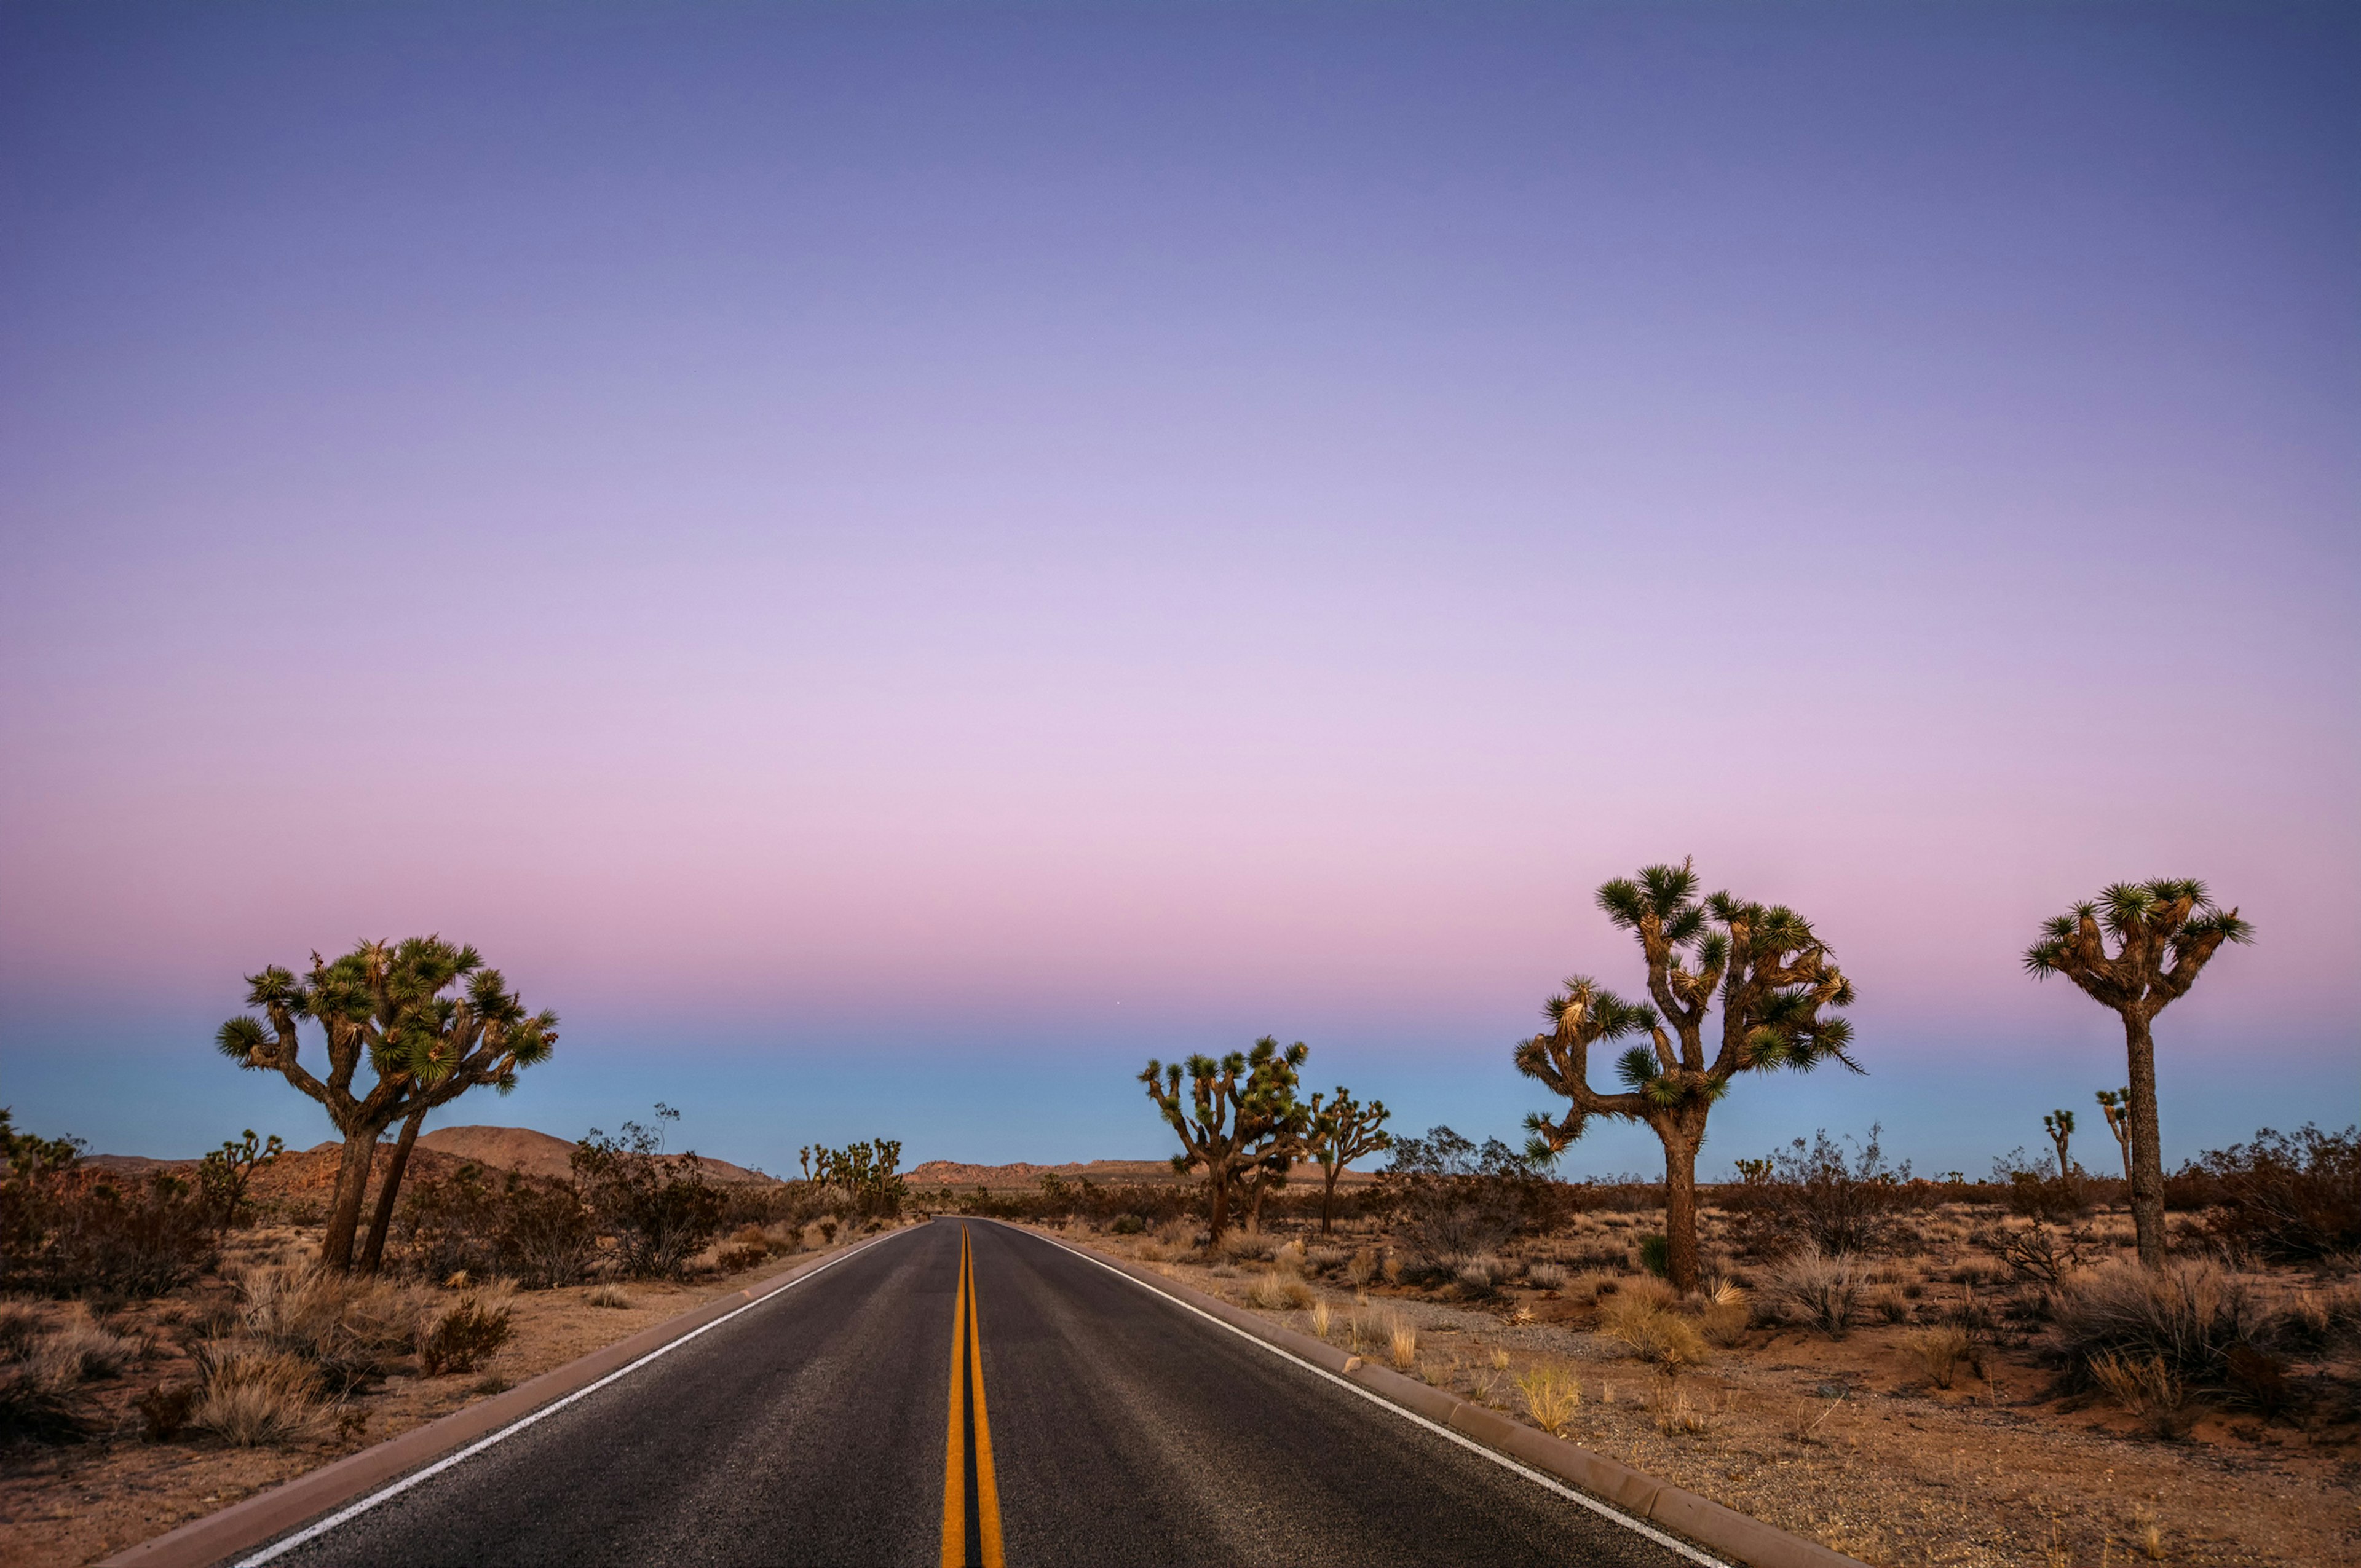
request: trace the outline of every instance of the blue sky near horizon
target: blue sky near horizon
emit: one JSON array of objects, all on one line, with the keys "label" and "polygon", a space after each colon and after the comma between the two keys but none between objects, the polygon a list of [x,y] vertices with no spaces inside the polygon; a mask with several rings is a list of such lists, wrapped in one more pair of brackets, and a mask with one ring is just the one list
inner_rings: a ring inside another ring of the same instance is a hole
[{"label": "blue sky near horizon", "polygon": [[[2360,938],[2361,656],[2361,16],[2301,5],[751,6],[19,5],[0,14],[0,1066],[20,1124],[122,1151],[191,1154],[247,1124],[316,1142],[325,1120],[285,1086],[229,1070],[207,1043],[256,966],[418,930],[472,939],[566,1026],[556,1062],[451,1117],[577,1133],[671,1102],[708,1152],[778,1169],[800,1143],[899,1135],[912,1157],[1050,1160],[1159,1153],[1138,1065],[1274,1031],[1419,1127],[1505,1134],[1543,1103],[1507,1052],[1568,971],[1637,990],[1634,953],[1589,905],[1598,881],[1693,852],[1708,884],[1802,907],[1856,980],[1866,1076],[1744,1083],[1716,1114],[1708,1168],[1802,1132],[1884,1124],[1893,1154],[1972,1174],[2123,1075],[2112,1018],[2015,964],[2037,921],[2114,878],[2199,873],[2260,928],[2160,1022],[2168,1156],[2361,1109]],[[1572,1171],[1648,1168],[1646,1134],[1606,1128],[1567,1157]]]}]

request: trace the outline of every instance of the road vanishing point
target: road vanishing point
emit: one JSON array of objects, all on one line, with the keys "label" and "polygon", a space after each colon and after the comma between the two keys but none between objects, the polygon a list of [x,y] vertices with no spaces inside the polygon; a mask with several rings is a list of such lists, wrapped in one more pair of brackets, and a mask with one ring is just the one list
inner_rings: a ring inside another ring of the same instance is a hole
[{"label": "road vanishing point", "polygon": [[885,1236],[580,1396],[241,1559],[255,1568],[478,1568],[488,1565],[1313,1565],[1443,1564],[1687,1568],[1717,1561],[1629,1523],[1047,1238],[987,1223],[943,1219]]}]

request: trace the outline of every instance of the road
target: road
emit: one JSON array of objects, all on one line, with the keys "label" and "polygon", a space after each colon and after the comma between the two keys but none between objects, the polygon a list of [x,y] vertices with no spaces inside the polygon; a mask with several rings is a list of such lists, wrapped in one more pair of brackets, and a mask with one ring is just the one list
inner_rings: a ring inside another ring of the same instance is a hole
[{"label": "road", "polygon": [[1040,1236],[974,1221],[940,1220],[886,1238],[450,1468],[271,1559],[285,1568],[480,1568],[484,1564],[917,1565],[1335,1564],[1530,1564],[1690,1568],[1690,1561]]}]

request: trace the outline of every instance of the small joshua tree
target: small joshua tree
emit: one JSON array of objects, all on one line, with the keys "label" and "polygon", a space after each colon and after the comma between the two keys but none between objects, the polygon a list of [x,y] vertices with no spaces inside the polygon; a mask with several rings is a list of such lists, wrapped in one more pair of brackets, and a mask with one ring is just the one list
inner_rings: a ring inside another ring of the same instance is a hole
[{"label": "small joshua tree", "polygon": [[1391,1148],[1393,1140],[1382,1127],[1390,1113],[1382,1102],[1356,1102],[1345,1086],[1338,1085],[1332,1099],[1325,1103],[1316,1092],[1312,1099],[1308,1151],[1320,1167],[1323,1177],[1321,1234],[1331,1234],[1335,1187],[1340,1173],[1354,1160]]},{"label": "small joshua tree", "polygon": [[[1806,1071],[1831,1058],[1859,1073],[1845,1049],[1852,1036],[1850,1023],[1823,1011],[1852,1004],[1853,989],[1804,917],[1784,906],[1767,907],[1719,892],[1699,901],[1693,865],[1658,865],[1601,885],[1596,901],[1613,923],[1640,939],[1654,1007],[1623,1001],[1587,977],[1576,976],[1543,1008],[1553,1028],[1517,1046],[1517,1067],[1570,1102],[1561,1121],[1538,1113],[1528,1119],[1533,1158],[1550,1159],[1580,1136],[1591,1116],[1620,1117],[1647,1124],[1665,1147],[1667,1180],[1666,1278],[1682,1292],[1697,1289],[1699,1271],[1695,1166],[1710,1110],[1740,1073],[1784,1068]],[[1623,1051],[1616,1068],[1626,1091],[1598,1094],[1586,1077],[1590,1046],[1642,1032],[1653,1041]],[[1718,994],[1722,1007],[1721,1038],[1709,1056],[1705,1042],[1706,1020]]]},{"label": "small joshua tree", "polygon": [[[549,1058],[557,1036],[555,1013],[530,1014],[472,947],[456,947],[430,935],[398,943],[367,942],[331,963],[314,952],[306,976],[275,965],[248,977],[248,1003],[263,1014],[230,1019],[216,1034],[216,1047],[244,1069],[280,1071],[295,1088],[321,1103],[346,1141],[322,1253],[322,1266],[339,1273],[352,1268],[360,1214],[380,1136],[398,1120],[403,1130],[379,1187],[379,1199],[364,1262],[376,1268],[406,1162],[424,1113],[480,1085],[509,1092],[520,1069]],[[325,1034],[327,1076],[315,1076],[299,1061],[299,1026],[309,1021]],[[442,993],[463,981],[466,989],[456,998]],[[371,1079],[364,1088],[355,1084],[365,1066]]]},{"label": "small joshua tree", "polygon": [[2116,1091],[2098,1091],[2095,1097],[2107,1126],[2118,1143],[2127,1189],[2132,1178],[2132,1166],[2127,1103],[2129,1091],[2127,1086]]},{"label": "small joshua tree", "polygon": [[2060,1108],[2044,1115],[2042,1124],[2056,1147],[2059,1175],[2061,1179],[2070,1179],[2074,1172],[2069,1155],[2069,1142],[2075,1128],[2075,1117],[2071,1111]]},{"label": "small joshua tree", "polygon": [[1309,1132],[1310,1112],[1296,1097],[1300,1070],[1309,1050],[1301,1041],[1281,1050],[1274,1036],[1265,1036],[1247,1052],[1232,1052],[1218,1060],[1201,1054],[1170,1065],[1151,1059],[1140,1077],[1152,1101],[1181,1141],[1182,1152],[1172,1157],[1173,1168],[1184,1175],[1202,1165],[1207,1190],[1210,1240],[1218,1242],[1228,1227],[1233,1199],[1248,1178],[1272,1159],[1292,1159]]},{"label": "small joshua tree", "polygon": [[221,1147],[203,1156],[199,1168],[199,1187],[203,1199],[215,1214],[216,1234],[224,1235],[235,1226],[253,1175],[275,1163],[283,1151],[282,1139],[272,1134],[265,1144],[251,1128],[244,1130],[242,1140],[226,1140]]},{"label": "small joshua tree", "polygon": [[[2152,1023],[2157,1014],[2188,990],[2224,942],[2251,943],[2254,929],[2233,910],[2216,909],[2202,882],[2191,879],[2162,879],[2141,883],[2118,883],[2044,925],[2041,938],[2026,951],[2023,965],[2037,980],[2062,973],[2088,995],[2120,1014],[2125,1034],[2130,1081],[2126,1091],[2131,1160],[2131,1201],[2140,1262],[2148,1268],[2162,1269],[2166,1260],[2162,1170]],[[2109,937],[2117,946],[2113,956],[2106,950]]]}]

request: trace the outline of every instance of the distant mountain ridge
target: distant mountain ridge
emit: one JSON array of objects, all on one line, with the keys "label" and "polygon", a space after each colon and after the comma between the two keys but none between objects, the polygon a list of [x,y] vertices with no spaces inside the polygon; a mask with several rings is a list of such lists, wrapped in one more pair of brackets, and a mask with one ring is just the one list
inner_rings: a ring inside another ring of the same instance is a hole
[{"label": "distant mountain ridge", "polygon": [[[539,1178],[564,1178],[571,1174],[570,1157],[576,1143],[530,1128],[482,1125],[445,1127],[420,1135],[416,1146],[459,1159]],[[733,1183],[754,1183],[777,1179],[763,1173],[708,1156],[699,1156],[703,1172],[709,1179]]]}]

